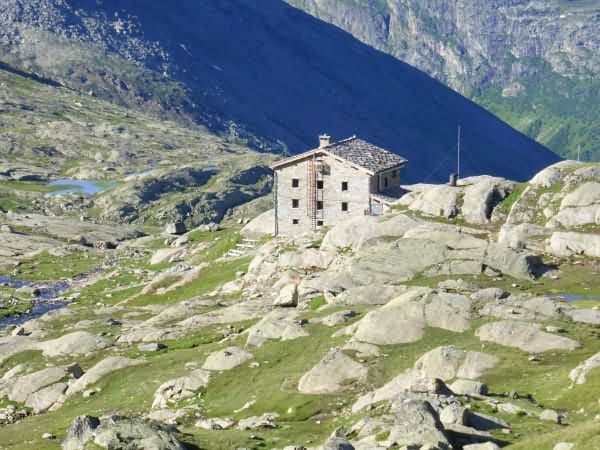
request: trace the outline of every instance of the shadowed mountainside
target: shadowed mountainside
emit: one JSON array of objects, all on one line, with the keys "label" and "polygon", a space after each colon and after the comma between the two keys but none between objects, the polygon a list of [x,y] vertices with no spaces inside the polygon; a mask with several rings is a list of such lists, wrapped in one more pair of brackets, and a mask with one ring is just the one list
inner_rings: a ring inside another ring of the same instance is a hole
[{"label": "shadowed mountainside", "polygon": [[557,159],[549,150],[514,130],[491,114],[416,69],[362,43],[347,33],[277,0],[254,2],[248,0],[180,1],[175,8],[162,3],[137,0],[114,1],[5,0],[0,19],[3,43],[0,47],[0,59],[10,65],[123,104],[158,113],[192,119],[232,138],[243,137],[258,147],[287,149],[294,153],[314,146],[317,133],[325,131],[337,139],[354,134],[406,156],[411,162],[405,177],[406,181],[446,179],[455,166],[456,129],[460,123],[463,128],[463,158],[462,171],[464,175],[486,173],[522,180]]}]

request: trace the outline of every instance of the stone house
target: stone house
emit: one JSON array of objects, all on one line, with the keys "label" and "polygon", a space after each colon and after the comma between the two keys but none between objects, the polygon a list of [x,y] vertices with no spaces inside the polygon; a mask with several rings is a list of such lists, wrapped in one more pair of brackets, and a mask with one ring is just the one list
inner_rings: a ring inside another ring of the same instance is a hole
[{"label": "stone house", "polygon": [[272,166],[275,176],[274,190],[275,216],[275,235],[292,235],[333,225],[342,220],[358,215],[381,215],[400,194],[400,170],[408,163],[405,158],[358,138],[355,136],[333,143],[328,135],[321,135],[318,148],[281,160]]}]

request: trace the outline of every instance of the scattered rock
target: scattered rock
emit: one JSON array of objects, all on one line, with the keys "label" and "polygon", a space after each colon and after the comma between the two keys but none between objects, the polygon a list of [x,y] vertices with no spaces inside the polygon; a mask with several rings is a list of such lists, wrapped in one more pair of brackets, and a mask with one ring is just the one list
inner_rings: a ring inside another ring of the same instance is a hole
[{"label": "scattered rock", "polygon": [[345,439],[337,437],[334,437],[325,442],[318,450],[355,450],[355,448],[350,442]]},{"label": "scattered rock", "polygon": [[553,448],[553,450],[571,450],[575,448],[575,444],[566,442],[558,442]]},{"label": "scattered rock", "polygon": [[176,222],[174,223],[166,224],[165,231],[167,234],[178,235],[183,234],[186,232],[186,228],[183,222]]},{"label": "scattered rock", "polygon": [[472,380],[468,380],[460,379],[453,382],[449,387],[451,391],[458,395],[472,395],[476,396],[483,395],[487,395],[488,391],[488,387],[483,383]]},{"label": "scattered rock", "polygon": [[235,425],[235,421],[227,418],[207,418],[205,419],[201,419],[196,422],[195,426],[201,428],[208,430],[224,430],[231,429]]},{"label": "scattered rock", "polygon": [[584,384],[586,380],[587,374],[592,370],[600,367],[600,351],[580,364],[576,367],[570,372],[569,377],[573,384]]},{"label": "scattered rock", "polygon": [[562,415],[557,412],[557,411],[550,409],[546,409],[540,413],[539,416],[541,420],[553,422],[558,424],[562,422]]},{"label": "scattered rock", "polygon": [[485,443],[481,443],[471,444],[463,446],[463,450],[500,450],[500,448],[496,443],[492,442],[487,442]]},{"label": "scattered rock", "polygon": [[275,420],[280,416],[276,413],[266,413],[261,416],[255,416],[240,420],[237,425],[237,429],[242,430],[251,430],[265,428],[276,428],[277,426]]},{"label": "scattered rock", "polygon": [[141,343],[139,344],[138,345],[138,350],[142,352],[157,352],[159,351],[167,348],[167,346],[161,343]]},{"label": "scattered rock", "polygon": [[499,288],[495,288],[491,287],[493,288],[488,288],[480,290],[476,292],[471,295],[471,299],[477,301],[491,301],[499,299],[503,299],[509,295],[509,293]]},{"label": "scattered rock", "polygon": [[354,318],[358,315],[355,311],[350,310],[338,311],[319,320],[324,325],[331,327],[333,327],[345,324]]}]

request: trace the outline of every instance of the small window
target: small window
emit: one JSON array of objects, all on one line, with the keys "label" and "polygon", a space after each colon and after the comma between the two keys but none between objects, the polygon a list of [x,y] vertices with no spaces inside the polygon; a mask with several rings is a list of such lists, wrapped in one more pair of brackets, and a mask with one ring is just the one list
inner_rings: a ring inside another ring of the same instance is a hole
[{"label": "small window", "polygon": [[345,212],[348,211],[348,203],[346,202],[342,202],[341,205],[341,210]]},{"label": "small window", "polygon": [[316,202],[317,208],[317,210],[323,210],[323,201],[318,201]]},{"label": "small window", "polygon": [[322,189],[324,188],[324,184],[323,180],[317,180],[317,189]]},{"label": "small window", "polygon": [[395,178],[398,176],[398,171],[396,170],[395,169],[392,173],[392,177]]},{"label": "small window", "polygon": [[298,188],[299,186],[299,179],[295,178],[293,178],[292,181],[292,187],[294,188]]},{"label": "small window", "polygon": [[341,184],[341,190],[344,191],[348,191],[348,183],[347,181],[343,181]]},{"label": "small window", "polygon": [[386,176],[384,179],[384,185],[386,189],[388,186],[388,179]]},{"label": "small window", "polygon": [[323,220],[318,220],[317,222],[317,226],[323,226],[324,224]]},{"label": "small window", "polygon": [[299,208],[299,200],[297,199],[292,199],[292,208]]},{"label": "small window", "polygon": [[294,225],[298,225],[299,223],[299,219],[292,219],[292,224]]}]

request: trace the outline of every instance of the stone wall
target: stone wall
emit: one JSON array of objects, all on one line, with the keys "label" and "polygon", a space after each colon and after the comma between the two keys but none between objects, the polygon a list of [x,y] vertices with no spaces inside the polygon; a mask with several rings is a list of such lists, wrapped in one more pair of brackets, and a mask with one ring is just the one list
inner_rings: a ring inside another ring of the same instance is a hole
[{"label": "stone wall", "polygon": [[[323,226],[332,226],[345,219],[359,215],[363,215],[369,205],[370,185],[377,186],[377,180],[371,181],[371,177],[362,170],[354,168],[340,159],[325,155],[322,159],[328,169],[323,176]],[[278,170],[277,209],[278,230],[279,234],[288,236],[311,231],[312,223],[308,214],[307,187],[307,179],[308,159]],[[348,182],[348,191],[342,191],[342,182]],[[292,179],[298,179],[299,187],[292,187]],[[298,208],[292,208],[294,198],[299,201]],[[347,211],[342,211],[342,203],[347,203]],[[295,219],[298,223],[294,224]]]}]

